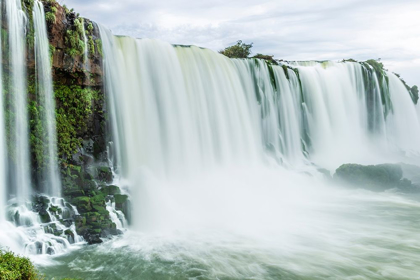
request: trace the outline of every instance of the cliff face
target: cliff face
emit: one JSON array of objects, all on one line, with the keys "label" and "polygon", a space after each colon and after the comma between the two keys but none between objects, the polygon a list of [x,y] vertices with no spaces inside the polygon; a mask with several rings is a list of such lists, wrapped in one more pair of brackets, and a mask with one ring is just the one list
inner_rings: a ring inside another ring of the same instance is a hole
[{"label": "cliff face", "polygon": [[[113,177],[107,154],[106,99],[104,95],[103,84],[102,49],[99,31],[95,23],[83,18],[52,0],[43,1],[48,30],[49,48],[51,57],[54,93],[56,101],[56,116],[58,157],[61,173],[63,197],[69,202],[76,206],[80,215],[75,214],[69,219],[75,223],[78,234],[82,235],[88,243],[100,243],[102,238],[121,233],[111,219],[106,206],[113,202],[116,209],[128,214],[128,205],[127,196],[121,194],[118,187],[112,185]],[[33,45],[34,40],[32,12],[33,0],[21,0],[29,20],[27,32],[28,110],[30,114],[30,134],[32,177],[36,190],[43,167],[42,145],[39,128],[39,113],[42,109],[34,90],[36,82],[36,66]],[[34,202],[34,211],[42,213],[48,211],[41,202],[44,199],[36,198]],[[8,29],[4,22],[3,28]]]}]

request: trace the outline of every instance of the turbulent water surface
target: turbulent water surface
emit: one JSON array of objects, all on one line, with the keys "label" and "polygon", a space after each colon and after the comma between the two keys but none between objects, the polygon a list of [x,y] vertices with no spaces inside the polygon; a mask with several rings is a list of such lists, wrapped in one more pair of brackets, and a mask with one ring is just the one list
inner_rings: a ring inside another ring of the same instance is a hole
[{"label": "turbulent water surface", "polygon": [[[407,197],[393,192],[375,193],[363,190],[340,189],[320,185],[317,180],[292,176],[289,183],[277,175],[278,169],[260,173],[262,177],[245,175],[239,180],[235,173],[224,183],[208,178],[207,182],[196,182],[198,188],[212,186],[214,191],[194,191],[189,187],[176,191],[169,191],[174,203],[180,203],[188,212],[173,214],[165,227],[153,232],[129,232],[123,237],[95,247],[89,247],[55,258],[48,264],[41,265],[42,271],[51,276],[69,276],[90,279],[416,279],[420,277],[418,267],[420,263],[420,225],[419,221],[420,199],[416,197]],[[228,185],[237,183],[236,187],[226,189]],[[167,201],[159,201],[162,208]]]},{"label": "turbulent water surface", "polygon": [[104,52],[105,85],[110,109],[114,162],[120,185],[131,195],[133,219],[129,232],[124,236],[99,246],[87,247],[40,263],[41,270],[52,276],[84,277],[88,279],[404,279],[420,278],[419,197],[403,194],[394,189],[383,192],[369,192],[361,186],[346,188],[333,183],[318,170],[322,168],[333,171],[343,163],[418,162],[420,134],[418,111],[404,85],[394,74],[375,71],[370,65],[351,62],[300,62],[272,66],[260,60],[231,60],[209,50],[193,47],[175,46],[155,40],[116,37],[100,26]]}]

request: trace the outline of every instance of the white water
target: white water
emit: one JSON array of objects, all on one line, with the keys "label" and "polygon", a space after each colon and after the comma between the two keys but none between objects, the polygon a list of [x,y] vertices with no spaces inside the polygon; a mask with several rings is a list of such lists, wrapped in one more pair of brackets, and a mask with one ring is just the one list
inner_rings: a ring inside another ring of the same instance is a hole
[{"label": "white water", "polygon": [[[8,31],[8,55],[10,66],[10,84],[5,87],[9,90],[6,99],[10,107],[10,116],[11,120],[7,127],[10,135],[8,165],[6,161],[4,138],[5,127],[3,123],[3,108],[0,113],[0,173],[1,193],[0,244],[2,248],[6,246],[14,251],[28,255],[35,254],[60,254],[69,250],[72,244],[84,242],[82,238],[77,235],[74,223],[65,219],[70,219],[73,214],[77,214],[74,208],[61,198],[55,198],[61,196],[61,186],[58,168],[55,117],[55,101],[53,92],[51,66],[49,51],[49,46],[43,4],[36,0],[33,9],[33,15],[35,42],[34,46],[36,66],[36,96],[40,106],[38,108],[43,129],[41,137],[44,144],[44,172],[41,184],[42,192],[50,196],[44,200],[49,202],[43,207],[36,206],[34,201],[30,173],[30,168],[28,134],[28,114],[26,62],[27,51],[25,43],[26,28],[28,21],[19,1],[7,1],[5,2]],[[6,181],[6,167],[9,172],[9,185]],[[0,109],[4,103],[0,101]],[[59,209],[55,213],[52,209]]]},{"label": "white water", "polygon": [[42,140],[44,144],[44,152],[43,154],[45,163],[43,181],[43,192],[48,195],[56,197],[61,197],[61,182],[58,168],[57,145],[55,113],[55,100],[53,91],[51,67],[48,38],[43,4],[39,1],[35,1],[33,10],[33,14],[35,35],[35,53],[36,61],[37,83],[37,94],[38,100],[43,109],[41,116],[41,121],[43,125],[44,132],[42,136]]},{"label": "white water", "polygon": [[84,44],[84,48],[83,59],[85,65],[84,66],[86,73],[86,78],[89,79],[90,77],[90,71],[89,54],[89,50],[88,39],[86,34],[85,25],[84,19],[82,19],[82,32]]},{"label": "white water", "polygon": [[[287,69],[287,75],[282,67],[273,65],[271,77],[270,69],[265,62],[252,60],[231,60],[210,50],[194,47],[178,47],[159,41],[147,39],[137,40],[125,37],[116,37],[101,27],[105,62],[105,87],[111,109],[111,122],[119,172],[126,181],[134,201],[134,228],[144,230],[158,230],[171,224],[180,229],[190,219],[201,219],[206,212],[216,213],[212,205],[223,204],[221,197],[240,186],[251,188],[249,195],[258,195],[258,190],[241,180],[241,172],[256,173],[248,179],[256,184],[261,179],[261,187],[284,183],[282,177],[269,179],[262,176],[267,168],[273,168],[273,158],[290,169],[314,173],[313,165],[333,171],[342,163],[376,163],[400,161],[410,155],[419,155],[420,129],[415,107],[402,83],[393,74],[389,74],[389,87],[393,110],[386,116],[383,108],[378,78],[372,73],[374,90],[370,91],[364,86],[363,71],[370,70],[359,63],[298,63],[290,66],[298,70],[302,88],[301,92],[298,78],[293,70]],[[210,200],[211,194],[207,191],[217,193],[218,199]],[[215,188],[224,185],[223,191]],[[231,219],[241,219],[239,214]],[[194,205],[195,198],[201,205]],[[233,191],[228,202],[235,196]],[[230,211],[227,206],[225,216]]]},{"label": "white water", "polygon": [[[46,207],[47,211],[48,221],[42,222],[40,214],[30,210],[31,205],[18,205],[9,207],[9,215],[12,219],[13,227],[10,223],[5,224],[7,231],[15,236],[11,238],[9,237],[8,243],[1,241],[0,244],[7,246],[15,251],[23,253],[27,255],[34,255],[47,254],[52,255],[65,253],[75,244],[81,244],[83,240],[76,232],[74,222],[69,226],[63,225],[59,220],[69,219],[73,212],[78,213],[73,207],[70,207],[62,198],[45,197],[48,201]],[[53,208],[57,209],[57,212],[52,211]],[[71,232],[71,234],[66,234],[66,232]]]},{"label": "white water", "polygon": [[10,175],[11,189],[15,190],[16,197],[22,202],[28,199],[32,192],[32,187],[30,177],[29,142],[28,131],[27,93],[26,79],[27,81],[26,68],[25,29],[27,20],[26,16],[22,8],[20,0],[5,0],[8,29],[9,45],[9,62],[11,66],[10,84],[9,88],[10,92],[10,101],[12,104],[13,117],[11,119],[10,127],[12,127],[10,143],[12,157],[15,162],[14,166],[8,166],[13,169]]},{"label": "white water", "polygon": [[[6,176],[7,172],[6,167],[6,156],[7,158],[6,146],[5,123],[4,114],[2,109],[0,109],[0,225],[4,224],[6,217],[6,213],[5,208],[7,204],[7,183]],[[3,97],[3,67],[0,67],[0,96]],[[2,36],[0,36],[0,55],[4,54],[3,53],[2,46]],[[4,98],[0,98],[0,108],[4,108],[3,99]],[[0,15],[0,23],[3,18],[3,12]]]},{"label": "white water", "polygon": [[127,223],[124,213],[118,210],[116,210],[115,205],[116,204],[111,201],[110,201],[106,203],[106,208],[109,213],[111,221],[114,223],[115,223],[117,229],[122,230],[126,229],[128,224]]}]

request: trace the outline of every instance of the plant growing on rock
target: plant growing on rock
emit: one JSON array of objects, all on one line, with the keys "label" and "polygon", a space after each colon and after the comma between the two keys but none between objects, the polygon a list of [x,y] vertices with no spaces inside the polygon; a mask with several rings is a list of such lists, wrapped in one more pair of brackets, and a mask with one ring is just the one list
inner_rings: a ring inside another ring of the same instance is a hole
[{"label": "plant growing on rock", "polygon": [[235,45],[228,47],[223,50],[221,50],[218,52],[230,58],[248,58],[251,53],[251,48],[253,47],[253,43],[249,44],[245,44],[240,39]]},{"label": "plant growing on rock", "polygon": [[276,65],[277,63],[275,59],[274,60],[274,55],[265,55],[258,53],[257,55],[253,56],[253,58],[258,59],[262,59],[271,64],[275,64]]},{"label": "plant growing on rock", "polygon": [[92,115],[92,102],[98,99],[98,92],[88,88],[82,88],[81,86],[77,85],[68,86],[60,84],[56,84],[54,90],[58,105],[56,111],[57,139],[58,137],[58,155],[62,158],[69,157],[76,152],[81,145],[81,140],[77,136],[77,131],[83,131],[86,127],[86,120]]}]

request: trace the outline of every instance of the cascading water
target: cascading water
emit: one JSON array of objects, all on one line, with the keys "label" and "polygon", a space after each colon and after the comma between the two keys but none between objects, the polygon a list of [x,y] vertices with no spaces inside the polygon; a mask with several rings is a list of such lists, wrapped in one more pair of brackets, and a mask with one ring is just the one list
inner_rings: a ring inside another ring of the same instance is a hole
[{"label": "cascading water", "polygon": [[19,203],[22,203],[29,199],[32,192],[32,187],[30,177],[29,143],[28,128],[27,97],[27,85],[26,64],[25,59],[26,55],[25,40],[25,31],[27,24],[27,18],[25,12],[22,10],[21,1],[17,0],[5,0],[9,42],[10,83],[8,86],[10,93],[8,97],[11,108],[13,113],[10,117],[9,127],[11,128],[9,142],[10,152],[10,156],[14,161],[13,166],[8,166],[12,169],[9,178],[10,184],[15,192],[16,197]]},{"label": "cascading water", "polygon": [[[72,273],[83,266],[103,279],[123,275],[127,279],[167,275],[171,278],[240,279],[248,278],[273,279],[296,277],[301,279],[355,276],[354,269],[372,279],[393,278],[402,275],[412,279],[419,278],[420,257],[412,252],[420,243],[414,235],[419,230],[418,223],[412,223],[420,204],[390,192],[374,193],[361,190],[344,190],[328,186],[316,168],[334,169],[340,164],[349,162],[370,163],[408,160],[418,163],[420,136],[419,112],[399,78],[390,73],[381,73],[366,63],[300,62],[275,65],[256,59],[229,59],[212,51],[196,47],[174,46],[160,41],[113,36],[108,30],[100,27],[104,59],[105,86],[108,102],[116,169],[133,201],[133,228],[141,233],[129,233],[126,239],[110,242],[101,247],[89,248],[71,263]],[[76,209],[61,198],[35,196],[31,210],[25,206],[31,194],[29,171],[26,103],[24,30],[26,19],[19,1],[5,1],[9,32],[10,79],[8,103],[14,113],[8,126],[11,131],[10,156],[15,162],[10,169],[11,189],[16,190],[16,199],[11,201],[8,216],[16,227],[5,226],[0,242],[6,240],[7,235],[16,235],[17,243],[25,245],[24,252],[32,254],[54,254],[65,251],[74,243],[82,242],[72,221],[78,214]],[[44,126],[46,168],[44,193],[59,197],[61,188],[56,163],[56,142],[54,118],[54,104],[45,20],[42,4],[36,0],[33,11],[38,100],[43,107],[42,122]],[[123,213],[116,210],[117,199],[108,199],[107,209],[117,229],[122,230],[126,224]],[[3,119],[0,111],[0,156],[5,153]],[[382,264],[381,258],[385,252],[395,256],[392,263]],[[87,36],[83,31],[85,44],[84,62],[88,62]],[[112,268],[103,267],[112,252]],[[7,166],[0,162],[0,177]],[[5,201],[8,197],[2,192],[0,199]],[[133,270],[125,269],[131,263]]]},{"label": "cascading water", "polygon": [[[64,258],[66,264],[46,269],[51,275],[62,276],[64,271],[92,279],[150,279],[314,279],[376,279],[419,278],[420,255],[413,251],[419,247],[417,214],[420,203],[391,191],[375,193],[361,189],[342,188],[325,179],[317,169],[326,168],[331,171],[341,164],[350,162],[373,163],[412,161],[418,164],[420,133],[418,111],[401,81],[392,74],[379,71],[367,63],[343,62],[298,62],[275,65],[256,59],[230,59],[209,50],[196,47],[174,46],[160,41],[113,36],[108,30],[99,26],[104,56],[104,80],[115,158],[114,163],[121,183],[130,194],[133,206],[133,230],[123,238]],[[123,221],[110,200],[106,206],[115,224],[121,228]],[[113,265],[104,267],[111,255]]]},{"label": "cascading water", "polygon": [[82,32],[84,45],[83,60],[85,65],[86,77],[88,80],[89,76],[90,67],[89,60],[89,47],[88,40],[85,27],[85,23],[83,19],[82,22]]},{"label": "cascading water", "polygon": [[42,109],[41,118],[44,133],[40,136],[44,144],[43,159],[45,163],[42,167],[44,169],[43,184],[43,192],[48,195],[56,197],[61,197],[61,183],[58,169],[57,156],[57,142],[55,116],[55,101],[53,91],[51,65],[49,51],[49,45],[43,4],[39,1],[35,1],[33,12],[35,36],[35,52],[36,60],[37,82],[37,97]]},{"label": "cascading water", "polygon": [[[162,213],[162,209],[151,210],[157,203],[153,198],[164,194],[167,182],[160,187],[146,187],[158,184],[154,179],[150,182],[144,178],[161,178],[170,182],[178,178],[184,178],[222,166],[266,165],[270,158],[268,154],[293,169],[307,169],[313,162],[316,166],[333,170],[343,163],[350,162],[371,163],[395,160],[395,155],[402,151],[418,154],[419,148],[414,144],[420,141],[418,121],[409,94],[392,74],[381,76],[381,83],[389,79],[389,84],[380,84],[376,73],[370,73],[368,89],[364,72],[373,70],[369,66],[351,62],[340,63],[326,62],[293,63],[281,66],[271,65],[259,60],[230,60],[209,50],[192,47],[172,46],[166,43],[148,39],[138,40],[125,37],[115,37],[105,29],[101,28],[105,60],[106,88],[111,108],[111,121],[121,174],[130,183],[133,197],[141,201],[133,210],[137,217],[137,225],[158,224],[157,219],[151,213]],[[390,110],[391,106],[398,108],[405,106],[410,116],[402,118]],[[411,119],[409,123],[402,121],[406,118]],[[404,95],[404,99],[395,96]]]},{"label": "cascading water", "polygon": [[[73,221],[77,213],[73,206],[67,203],[61,197],[61,184],[58,170],[55,116],[55,104],[52,83],[51,65],[49,53],[49,46],[43,4],[39,1],[34,2],[32,17],[35,40],[34,44],[37,100],[39,105],[40,121],[42,128],[38,128],[42,134],[37,136],[44,142],[43,159],[43,165],[38,167],[44,171],[41,181],[41,191],[47,196],[33,195],[30,171],[28,128],[28,113],[26,61],[27,53],[25,38],[26,31],[30,23],[20,1],[8,0],[4,2],[7,20],[8,36],[7,49],[2,51],[7,67],[3,66],[7,72],[1,80],[11,81],[5,85],[7,107],[0,102],[0,108],[6,108],[9,122],[5,128],[3,122],[3,110],[0,110],[0,150],[1,162],[6,161],[5,146],[3,138],[5,130],[8,136],[8,177],[5,171],[6,163],[0,166],[0,178],[2,191],[0,195],[2,205],[0,222],[2,227],[0,245],[9,247],[15,251],[30,254],[57,254],[68,250],[73,243],[79,243],[84,240],[77,235]],[[9,176],[9,186],[5,181]],[[3,210],[7,204],[7,212]]]},{"label": "cascading water", "polygon": [[[6,218],[7,193],[7,182],[6,177],[7,171],[6,167],[7,162],[6,158],[7,156],[6,147],[6,143],[5,126],[3,108],[4,108],[3,99],[3,67],[0,67],[0,98],[0,115],[0,226],[5,222]],[[2,46],[2,36],[0,36],[0,57],[3,53]],[[3,17],[3,13],[0,13],[0,22],[2,22]],[[0,9],[2,9],[1,4],[0,5]]]}]

